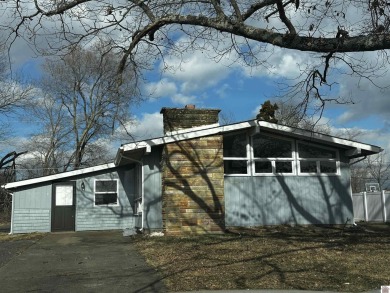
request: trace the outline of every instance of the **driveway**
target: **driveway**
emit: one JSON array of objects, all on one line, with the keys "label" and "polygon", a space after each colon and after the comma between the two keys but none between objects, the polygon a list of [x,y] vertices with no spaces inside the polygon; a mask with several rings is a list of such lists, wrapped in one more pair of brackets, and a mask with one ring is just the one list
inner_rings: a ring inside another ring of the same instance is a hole
[{"label": "driveway", "polygon": [[131,292],[166,292],[161,279],[156,271],[149,267],[136,250],[130,237],[123,237],[121,232],[107,231],[100,232],[85,232],[49,233],[40,240],[30,245],[20,254],[15,256],[6,263],[0,264],[0,292],[6,292]]}]

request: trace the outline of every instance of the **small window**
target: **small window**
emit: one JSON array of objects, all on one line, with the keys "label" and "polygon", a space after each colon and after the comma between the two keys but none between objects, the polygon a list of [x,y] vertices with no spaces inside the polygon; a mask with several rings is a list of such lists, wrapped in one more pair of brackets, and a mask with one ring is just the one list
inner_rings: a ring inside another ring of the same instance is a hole
[{"label": "small window", "polygon": [[270,161],[256,161],[255,164],[255,173],[273,173],[272,170],[272,162]]},{"label": "small window", "polygon": [[298,143],[299,170],[301,174],[307,173],[308,174],[325,174],[334,175],[338,174],[338,154],[337,150],[330,149],[325,147],[316,146],[311,144]]},{"label": "small window", "polygon": [[260,134],[253,135],[253,146],[254,158],[292,158],[292,142],[287,140],[280,139]]},{"label": "small window", "polygon": [[298,145],[299,151],[299,157],[302,158],[321,158],[336,159],[336,151],[322,148],[311,145],[305,144],[300,144]]},{"label": "small window", "polygon": [[224,163],[224,173],[227,174],[247,174],[247,161],[245,160],[225,160]]},{"label": "small window", "polygon": [[293,173],[292,162],[293,161],[275,161],[275,169],[276,173]]},{"label": "small window", "polygon": [[320,161],[320,172],[323,173],[327,173],[331,174],[333,173],[337,173],[337,166],[335,161]]},{"label": "small window", "polygon": [[237,133],[230,135],[224,136],[223,141],[224,148],[223,152],[224,158],[224,174],[233,175],[242,175],[248,174],[248,154],[247,156],[248,142],[247,135],[244,131],[244,133]]},{"label": "small window", "polygon": [[96,180],[95,183],[95,205],[117,205],[118,203],[118,181],[116,180]]},{"label": "small window", "polygon": [[293,174],[295,173],[293,166],[293,160],[294,162],[293,153],[294,149],[292,140],[278,138],[271,135],[268,135],[261,133],[252,136],[252,146],[254,162],[254,173],[257,175],[268,175],[272,174],[276,175]]},{"label": "small window", "polygon": [[232,135],[224,136],[223,141],[224,148],[223,149],[223,156],[226,157],[230,157],[243,158],[247,157],[247,152],[246,148],[247,144],[247,140],[246,133],[239,133],[241,134],[236,134]]},{"label": "small window", "polygon": [[303,173],[317,173],[317,165],[316,161],[301,161],[300,164],[300,172]]}]

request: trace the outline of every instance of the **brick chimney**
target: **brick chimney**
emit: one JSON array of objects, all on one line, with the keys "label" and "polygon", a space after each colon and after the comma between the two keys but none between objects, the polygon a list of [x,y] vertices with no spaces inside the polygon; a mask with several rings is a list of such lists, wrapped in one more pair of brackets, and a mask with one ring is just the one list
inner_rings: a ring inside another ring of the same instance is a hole
[{"label": "brick chimney", "polygon": [[[169,143],[164,146],[162,162],[162,195],[163,225],[166,235],[173,235],[215,233],[220,233],[224,231],[225,224],[224,217],[224,178],[223,155],[223,136],[218,134]],[[164,133],[194,127],[218,123],[218,114],[221,110],[213,109],[196,109],[194,105],[188,105],[184,108],[164,108],[160,111],[164,116]]]},{"label": "brick chimney", "polygon": [[208,125],[218,123],[218,115],[220,111],[219,109],[196,109],[195,105],[187,105],[183,108],[162,108],[160,113],[163,114],[164,134],[177,130],[190,128],[195,127]]}]

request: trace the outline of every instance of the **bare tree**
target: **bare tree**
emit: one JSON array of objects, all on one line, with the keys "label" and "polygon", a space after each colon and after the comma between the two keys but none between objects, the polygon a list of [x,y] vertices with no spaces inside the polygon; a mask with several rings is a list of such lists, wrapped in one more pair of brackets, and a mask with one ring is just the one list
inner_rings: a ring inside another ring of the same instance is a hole
[{"label": "bare tree", "polygon": [[[15,116],[18,109],[25,107],[31,96],[32,88],[30,85],[23,84],[20,80],[13,78],[11,74],[6,52],[6,48],[4,46],[0,46],[0,115],[2,119],[0,119],[0,139],[4,141],[12,130],[12,125],[9,125],[6,121],[7,116]],[[1,149],[0,152],[0,170],[12,168],[15,166],[15,160],[24,152],[19,152]],[[9,180],[13,180],[13,176],[3,176]]]},{"label": "bare tree", "polygon": [[380,191],[384,189],[388,183],[390,179],[390,164],[388,154],[384,151],[380,153],[372,156],[368,156],[366,160],[364,161],[364,165],[367,170],[368,173],[373,180],[379,184]]},{"label": "bare tree", "polygon": [[102,145],[101,140],[111,135],[117,128],[126,126],[129,119],[130,105],[138,101],[134,76],[129,67],[119,86],[114,77],[118,64],[118,57],[111,49],[107,50],[106,44],[100,42],[89,49],[82,49],[78,46],[72,48],[70,52],[64,56],[54,59],[48,59],[44,66],[44,75],[40,84],[42,91],[47,94],[41,98],[36,99],[30,110],[34,113],[34,117],[42,124],[42,130],[32,139],[41,142],[32,144],[35,148],[32,153],[45,171],[43,175],[79,168],[83,165],[95,165],[103,160],[107,160],[108,151]]},{"label": "bare tree", "polygon": [[[313,53],[314,59],[304,64],[297,64],[302,74],[293,87],[288,84],[284,89],[292,98],[301,99],[302,110],[307,111],[308,104],[314,101],[315,106],[320,112],[326,102],[345,102],[349,99],[339,99],[327,95],[329,90],[337,81],[341,74],[349,74],[368,79],[375,84],[375,77],[382,74],[377,69],[388,62],[386,50],[390,48],[390,8],[388,1],[380,0],[357,1],[335,0],[320,1],[276,0],[231,0],[227,1],[211,0],[155,0],[106,1],[78,0],[34,1],[12,0],[0,2],[1,19],[0,26],[3,31],[8,32],[7,42],[12,44],[17,38],[22,37],[36,48],[39,53],[55,52],[76,44],[87,43],[100,35],[111,40],[112,47],[121,48],[122,58],[117,71],[124,77],[127,64],[139,64],[140,59],[152,62],[169,54],[181,55],[184,50],[200,50],[213,53],[212,57],[218,61],[223,56],[228,54],[249,66],[263,66],[270,69],[267,59],[276,47]],[[378,51],[378,57],[371,63],[362,55],[351,53]],[[335,72],[335,80],[330,78]],[[145,67],[139,67],[140,71]]]},{"label": "bare tree", "polygon": [[299,103],[294,103],[291,101],[282,101],[280,100],[277,102],[278,108],[276,111],[275,116],[279,124],[297,128],[308,130],[313,132],[317,132],[325,134],[331,134],[331,129],[329,125],[320,121],[321,116],[317,118],[310,115],[303,111]]}]

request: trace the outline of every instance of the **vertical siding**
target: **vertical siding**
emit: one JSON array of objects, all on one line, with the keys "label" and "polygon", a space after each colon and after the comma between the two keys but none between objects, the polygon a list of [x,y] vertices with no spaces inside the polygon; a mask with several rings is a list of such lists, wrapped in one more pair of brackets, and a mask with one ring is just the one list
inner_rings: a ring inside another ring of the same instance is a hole
[{"label": "vertical siding", "polygon": [[161,173],[161,169],[160,162],[161,164],[162,147],[156,147],[152,148],[152,152],[143,158],[144,183],[144,229],[162,229],[162,204],[161,200],[162,196],[161,192],[162,188]]},{"label": "vertical siding", "polygon": [[380,193],[367,193],[366,200],[367,198],[367,207],[368,221],[377,222],[383,222],[384,220],[383,209],[382,198],[382,194]]},{"label": "vertical siding", "polygon": [[364,195],[363,193],[359,193],[357,194],[353,194],[353,202],[354,220],[357,221],[364,221],[365,219],[364,200]]},{"label": "vertical siding", "polygon": [[348,166],[345,162],[341,164],[341,176],[280,176],[238,177],[225,176],[225,207],[226,211],[225,218],[227,226],[253,226],[287,224],[342,224],[349,220],[350,224],[353,220],[353,211],[350,184],[350,175]]},{"label": "vertical siding", "polygon": [[[76,231],[91,230],[106,230],[132,228],[134,227],[134,215],[133,211],[134,199],[134,165],[125,167],[127,168],[105,173],[101,173],[82,178],[76,180]],[[119,206],[94,206],[94,183],[95,179],[119,179],[119,190],[118,192]],[[81,184],[83,181],[85,185],[85,191],[81,190]]]},{"label": "vertical siding", "polygon": [[14,192],[14,209],[12,217],[12,229],[13,233],[47,232],[50,232],[51,228],[51,194],[52,188],[50,183],[49,185],[38,186],[34,188],[21,190]]}]

